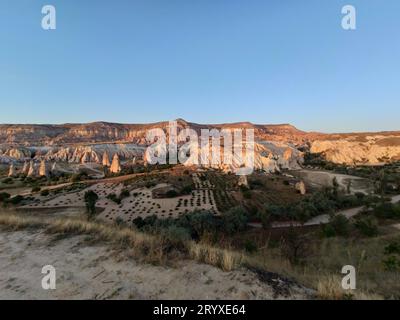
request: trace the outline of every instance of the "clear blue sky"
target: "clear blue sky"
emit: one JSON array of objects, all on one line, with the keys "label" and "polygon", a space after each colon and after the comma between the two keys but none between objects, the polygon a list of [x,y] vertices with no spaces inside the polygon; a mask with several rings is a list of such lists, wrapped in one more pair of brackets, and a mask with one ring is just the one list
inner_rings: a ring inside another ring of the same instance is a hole
[{"label": "clear blue sky", "polygon": [[[400,130],[400,0],[394,0],[194,0],[117,0],[113,1],[87,0],[0,0],[0,123],[53,123],[102,121],[133,123],[175,119],[180,117],[190,121],[205,123],[248,121],[259,123],[291,123],[301,129],[331,132],[384,130]],[[51,3],[57,8],[57,31],[44,31],[41,27],[41,7]],[[341,28],[341,7],[346,4],[353,4],[357,10],[357,31],[346,31]]]}]

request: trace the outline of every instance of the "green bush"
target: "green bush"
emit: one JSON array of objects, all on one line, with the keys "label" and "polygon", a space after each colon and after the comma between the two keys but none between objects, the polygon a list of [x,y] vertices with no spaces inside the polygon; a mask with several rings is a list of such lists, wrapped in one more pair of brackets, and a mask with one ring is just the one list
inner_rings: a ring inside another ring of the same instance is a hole
[{"label": "green bush", "polygon": [[39,186],[34,186],[31,191],[33,193],[39,192],[41,189]]},{"label": "green bush", "polygon": [[229,234],[233,234],[234,233],[245,229],[247,224],[248,219],[247,216],[246,212],[240,207],[234,207],[226,212],[222,213],[221,217],[222,219],[222,227],[223,231]]},{"label": "green bush", "polygon": [[179,195],[177,191],[172,189],[170,191],[169,189],[166,193],[166,197],[169,198],[173,198],[178,196]]},{"label": "green bush", "polygon": [[97,199],[98,201],[98,196],[94,191],[90,190],[90,191],[85,192],[84,197],[86,206],[86,210],[88,214],[88,218],[90,219],[93,218],[96,213],[96,209],[95,206]]},{"label": "green bush", "polygon": [[10,194],[5,192],[1,192],[0,195],[0,202],[2,202],[7,201],[10,197],[11,195]]},{"label": "green bush", "polygon": [[121,192],[119,197],[121,200],[130,196],[130,194],[129,190],[125,189],[124,188]]},{"label": "green bush", "polygon": [[181,194],[186,195],[191,194],[191,193],[193,190],[193,186],[191,185],[188,185],[184,186],[181,190]]},{"label": "green bush", "polygon": [[245,242],[244,247],[247,252],[252,253],[256,252],[257,250],[257,246],[254,241],[247,239]]},{"label": "green bush", "polygon": [[384,249],[384,254],[387,255],[392,254],[396,254],[400,255],[400,238],[399,240],[393,241],[387,245]]},{"label": "green bush", "polygon": [[373,211],[376,217],[380,218],[389,219],[400,219],[400,205],[398,204],[394,204],[387,202],[383,202],[385,203],[380,203],[373,208]]},{"label": "green bush", "polygon": [[204,235],[205,233],[209,233],[213,234],[217,232],[220,228],[221,224],[220,220],[211,213],[207,211],[195,211],[195,212],[183,215],[178,218],[175,222],[177,225],[189,230],[189,231],[193,239],[198,239]]},{"label": "green bush", "polygon": [[40,194],[42,196],[48,196],[49,194],[49,190],[42,190]]},{"label": "green bush", "polygon": [[335,215],[331,221],[331,223],[337,234],[341,236],[346,236],[349,234],[350,228],[350,224],[348,218],[341,214],[337,214],[339,215]]},{"label": "green bush", "polygon": [[355,226],[364,236],[373,237],[378,235],[378,225],[377,220],[370,216],[360,217],[355,223]]},{"label": "green bush", "polygon": [[384,269],[388,271],[395,272],[399,271],[400,269],[400,260],[395,256],[390,256],[388,257],[382,261],[384,266]]},{"label": "green bush", "polygon": [[121,199],[118,197],[117,196],[115,193],[112,193],[108,194],[106,198],[118,204],[122,203],[121,202]]},{"label": "green bush", "polygon": [[178,249],[184,247],[186,244],[191,238],[189,233],[187,229],[175,225],[171,225],[161,231],[161,236],[164,241],[170,246]]},{"label": "green bush", "polygon": [[13,179],[10,177],[8,177],[4,179],[1,181],[5,184],[12,184],[13,183]]},{"label": "green bush", "polygon": [[18,196],[15,196],[9,199],[8,200],[7,202],[12,204],[15,205],[20,204],[24,199],[24,197],[20,195],[16,195]]}]

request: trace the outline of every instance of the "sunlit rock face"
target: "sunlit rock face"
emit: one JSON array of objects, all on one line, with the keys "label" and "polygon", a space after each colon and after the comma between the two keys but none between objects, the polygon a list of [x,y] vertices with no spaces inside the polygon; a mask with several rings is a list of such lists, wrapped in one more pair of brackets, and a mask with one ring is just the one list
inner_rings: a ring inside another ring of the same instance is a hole
[{"label": "sunlit rock face", "polygon": [[16,176],[16,171],[15,167],[13,163],[11,163],[9,167],[8,177],[12,177]]},{"label": "sunlit rock face", "polygon": [[36,167],[33,161],[30,161],[30,163],[27,175],[28,177],[32,177],[36,176],[37,171],[36,168]]},{"label": "sunlit rock face", "polygon": [[117,173],[121,172],[121,167],[119,158],[118,154],[114,154],[112,162],[110,168],[110,172],[113,173]]},{"label": "sunlit rock face", "polygon": [[320,153],[329,161],[340,164],[356,165],[359,164],[366,164],[370,165],[379,164],[400,160],[400,135],[391,134],[393,135],[365,135],[360,136],[358,135],[339,139],[317,140],[312,142],[310,150],[313,153]]},{"label": "sunlit rock face", "polygon": [[47,164],[45,160],[42,160],[39,167],[39,173],[38,171],[39,176],[43,176],[45,177],[49,176],[49,172]]}]

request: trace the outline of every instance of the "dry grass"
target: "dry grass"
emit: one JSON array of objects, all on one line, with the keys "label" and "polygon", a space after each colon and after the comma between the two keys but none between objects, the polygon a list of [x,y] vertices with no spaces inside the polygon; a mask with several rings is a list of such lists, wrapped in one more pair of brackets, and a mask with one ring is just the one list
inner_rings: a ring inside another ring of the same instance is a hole
[{"label": "dry grass", "polygon": [[194,260],[216,266],[220,268],[225,271],[231,271],[238,267],[241,263],[242,259],[242,255],[236,252],[230,251],[230,250],[213,247],[207,244],[197,243],[192,242],[189,247],[189,256]]},{"label": "dry grass", "polygon": [[[59,235],[88,235],[95,240],[105,241],[119,246],[138,259],[144,262],[158,264],[163,264],[177,261],[177,256],[181,259],[190,258],[196,261],[212,265],[228,272],[242,266],[247,266],[269,271],[294,279],[307,287],[316,289],[316,298],[333,300],[342,299],[365,299],[398,298],[400,275],[395,273],[381,270],[381,263],[383,248],[387,243],[387,239],[371,239],[349,243],[346,239],[327,239],[322,241],[318,252],[307,260],[307,264],[300,266],[293,265],[277,253],[277,249],[266,248],[258,253],[250,255],[224,248],[218,248],[204,241],[197,243],[190,241],[177,249],[160,236],[147,234],[130,228],[106,224],[100,222],[69,218],[49,218],[26,216],[11,212],[0,213],[0,226],[9,230],[31,229],[35,228],[44,229],[47,233]],[[345,291],[341,288],[341,267],[346,264],[355,265],[357,272],[357,290]]]},{"label": "dry grass", "polygon": [[[36,228],[44,229],[46,233],[61,235],[89,235],[95,240],[109,242],[130,250],[131,255],[146,262],[160,264],[164,264],[177,255],[168,243],[161,237],[155,235],[151,235],[129,228],[76,218],[49,218],[26,216],[12,212],[0,213],[0,225],[9,230],[31,229]],[[180,257],[188,257],[198,261],[218,267],[225,271],[231,271],[241,264],[241,255],[229,250],[216,248],[206,244],[198,244],[190,241],[185,247],[181,248]]]}]

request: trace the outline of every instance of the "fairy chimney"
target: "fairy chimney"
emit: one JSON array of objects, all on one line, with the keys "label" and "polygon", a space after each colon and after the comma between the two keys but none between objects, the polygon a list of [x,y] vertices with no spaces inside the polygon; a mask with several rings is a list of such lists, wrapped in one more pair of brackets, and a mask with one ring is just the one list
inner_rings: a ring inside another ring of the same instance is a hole
[{"label": "fairy chimney", "polygon": [[32,177],[35,176],[36,171],[35,169],[35,165],[33,161],[30,161],[29,167],[27,175],[28,177]]},{"label": "fairy chimney", "polygon": [[121,168],[118,154],[114,154],[112,162],[110,169],[110,172],[113,173],[119,173],[121,170]]},{"label": "fairy chimney", "polygon": [[27,161],[25,161],[23,166],[22,171],[21,173],[25,175],[27,175],[29,171],[29,165]]},{"label": "fairy chimney", "polygon": [[103,155],[102,164],[104,166],[105,166],[109,167],[110,165],[109,155],[108,155],[107,151],[104,151]]},{"label": "fairy chimney", "polygon": [[16,171],[13,163],[11,163],[9,169],[8,177],[14,177],[16,175]]},{"label": "fairy chimney", "polygon": [[39,176],[43,176],[47,177],[49,174],[46,162],[44,161],[46,160],[42,160],[40,164],[39,171]]}]

